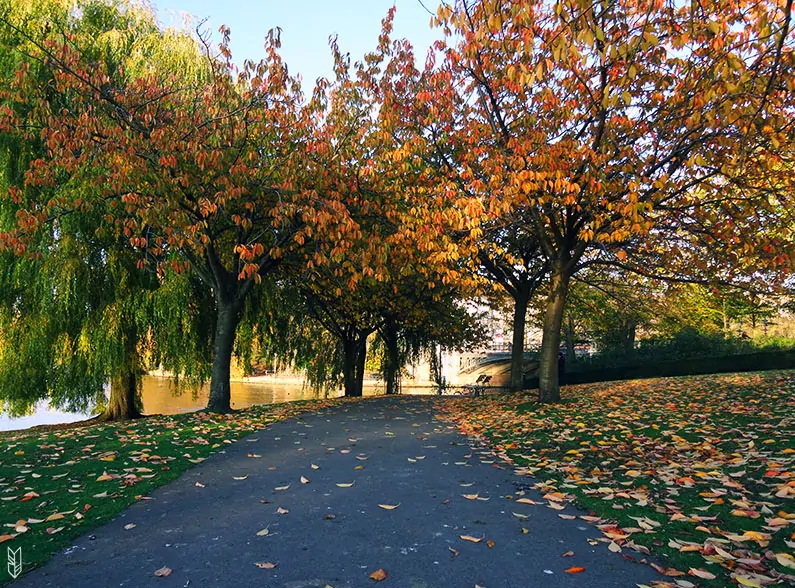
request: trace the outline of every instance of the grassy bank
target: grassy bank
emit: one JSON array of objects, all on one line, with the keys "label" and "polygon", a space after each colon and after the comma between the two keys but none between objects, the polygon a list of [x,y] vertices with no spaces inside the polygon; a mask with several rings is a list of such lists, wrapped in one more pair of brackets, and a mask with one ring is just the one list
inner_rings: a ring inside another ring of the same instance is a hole
[{"label": "grassy bank", "polygon": [[640,560],[649,552],[667,562],[660,570],[669,577],[670,586],[757,586],[795,581],[795,372],[760,373],[626,381],[564,387],[562,405],[538,405],[527,396],[507,395],[438,401],[439,417],[456,423],[464,433],[478,435],[523,473],[532,475],[547,501],[535,508],[560,508],[560,502],[574,501],[590,513],[584,518],[598,524],[603,536],[594,539],[608,543],[611,549]]},{"label": "grassy bank", "polygon": [[[0,543],[15,549],[21,546],[25,572],[42,564],[55,552],[67,546],[75,537],[110,520],[136,500],[145,500],[152,490],[177,478],[186,470],[237,439],[272,423],[332,404],[334,400],[317,400],[258,406],[230,415],[214,415],[203,413],[153,417],[117,424],[102,424],[43,432],[9,434],[0,440]],[[0,569],[0,586],[12,580],[4,567]]]}]

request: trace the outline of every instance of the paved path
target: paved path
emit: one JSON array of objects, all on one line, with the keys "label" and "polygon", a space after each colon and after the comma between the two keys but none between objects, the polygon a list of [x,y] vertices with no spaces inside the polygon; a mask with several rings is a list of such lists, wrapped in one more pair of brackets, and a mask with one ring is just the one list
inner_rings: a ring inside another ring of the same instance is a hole
[{"label": "paved path", "polygon": [[[79,539],[74,546],[21,579],[14,587],[239,587],[332,588],[376,586],[368,575],[382,567],[389,576],[378,588],[473,588],[631,587],[658,578],[653,570],[585,541],[601,534],[581,520],[562,520],[556,511],[545,507],[514,503],[505,496],[516,496],[516,484],[528,482],[492,460],[490,452],[468,445],[466,438],[433,418],[429,399],[402,397],[349,403],[269,427],[207,459],[175,482],[154,492],[152,501],[139,502],[114,521]],[[164,565],[174,570],[168,578],[155,577],[153,572]],[[584,566],[585,572],[575,575],[564,573],[569,566]],[[459,536],[486,537],[479,543],[464,542]],[[274,569],[259,569],[257,562],[278,564]],[[462,494],[476,494],[489,500],[468,500]],[[379,504],[400,505],[394,510],[380,509]],[[541,501],[539,495],[529,492],[525,496]],[[127,523],[136,523],[132,530],[123,530]],[[574,557],[560,557],[571,550]]]}]

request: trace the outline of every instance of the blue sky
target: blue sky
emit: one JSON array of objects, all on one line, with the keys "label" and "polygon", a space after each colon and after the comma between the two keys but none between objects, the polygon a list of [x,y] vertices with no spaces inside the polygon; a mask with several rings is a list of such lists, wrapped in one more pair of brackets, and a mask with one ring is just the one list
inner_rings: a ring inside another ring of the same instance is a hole
[{"label": "blue sky", "polygon": [[[292,73],[302,73],[305,91],[310,91],[315,79],[320,76],[332,77],[332,61],[328,45],[329,35],[338,34],[341,51],[350,53],[354,62],[376,46],[381,20],[393,4],[397,7],[393,38],[409,38],[415,48],[419,64],[423,64],[427,49],[436,39],[441,37],[441,32],[430,28],[430,15],[418,0],[224,0],[151,0],[157,11],[161,23],[168,26],[181,26],[186,15],[192,15],[196,20],[207,19],[206,27],[215,32],[222,23],[231,28],[233,58],[238,65],[245,59],[259,60],[262,55],[262,42],[267,31],[278,26],[282,28],[282,55]],[[421,0],[429,9],[435,10],[439,0]]]}]

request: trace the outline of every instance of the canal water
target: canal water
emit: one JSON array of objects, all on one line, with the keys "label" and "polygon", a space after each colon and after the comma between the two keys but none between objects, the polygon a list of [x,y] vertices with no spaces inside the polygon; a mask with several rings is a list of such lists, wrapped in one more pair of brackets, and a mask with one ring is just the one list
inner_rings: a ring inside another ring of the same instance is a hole
[{"label": "canal water", "polygon": [[[185,390],[176,395],[171,378],[151,376],[144,376],[142,387],[143,410],[145,414],[175,414],[194,411],[205,407],[209,396],[209,384],[196,391]],[[275,379],[231,382],[231,400],[233,408],[239,409],[254,405],[318,398],[318,396],[312,388],[292,380],[286,382]],[[32,414],[14,419],[5,414],[0,414],[0,431],[29,428],[38,425],[67,423],[91,418],[92,414],[65,412],[51,408],[43,401]],[[363,392],[365,396],[383,393],[383,388],[365,385]],[[334,396],[341,396],[341,391],[329,395]]]}]

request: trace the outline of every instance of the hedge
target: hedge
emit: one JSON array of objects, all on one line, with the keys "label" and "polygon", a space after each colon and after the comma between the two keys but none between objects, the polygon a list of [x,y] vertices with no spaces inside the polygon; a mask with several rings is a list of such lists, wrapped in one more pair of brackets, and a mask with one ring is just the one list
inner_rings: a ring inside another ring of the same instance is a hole
[{"label": "hedge", "polygon": [[[618,367],[567,371],[563,379],[563,384],[581,384],[606,381],[692,375],[789,369],[795,368],[795,350],[776,350],[744,354],[713,357],[704,357],[640,363]],[[524,382],[525,389],[538,389],[538,375],[526,375]]]}]

